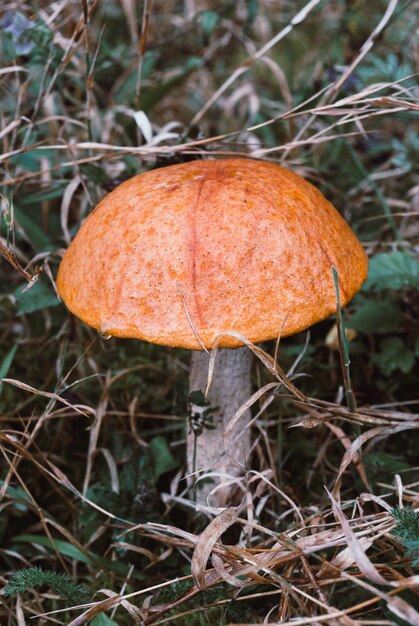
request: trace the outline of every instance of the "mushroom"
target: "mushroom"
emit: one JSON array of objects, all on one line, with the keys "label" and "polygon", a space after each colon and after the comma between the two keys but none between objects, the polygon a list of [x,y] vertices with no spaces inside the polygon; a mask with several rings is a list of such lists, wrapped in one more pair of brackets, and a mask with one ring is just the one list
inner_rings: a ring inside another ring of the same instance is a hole
[{"label": "mushroom", "polygon": [[[251,395],[251,350],[244,346],[242,337],[253,343],[294,334],[336,312],[336,296],[332,273],[333,265],[339,274],[340,303],[343,307],[360,288],[367,275],[367,257],[354,233],[336,210],[317,189],[298,175],[273,164],[247,159],[235,159],[195,161],[149,171],[129,179],[107,195],[86,219],[64,255],[57,278],[58,291],[70,311],[104,335],[133,338],[167,346],[191,349],[190,390],[205,390],[208,376],[209,352],[214,346],[220,347],[207,400],[210,406],[208,411],[198,403],[191,408],[199,418],[188,434],[188,472],[214,472],[215,485],[242,472],[250,451],[250,412],[246,411],[237,423],[225,449],[223,434],[232,417]],[[229,499],[229,490],[217,489],[215,503],[220,505]],[[203,502],[213,484],[197,491],[199,501]],[[211,411],[211,427],[203,423]],[[196,424],[201,422],[201,433],[197,436]]]}]

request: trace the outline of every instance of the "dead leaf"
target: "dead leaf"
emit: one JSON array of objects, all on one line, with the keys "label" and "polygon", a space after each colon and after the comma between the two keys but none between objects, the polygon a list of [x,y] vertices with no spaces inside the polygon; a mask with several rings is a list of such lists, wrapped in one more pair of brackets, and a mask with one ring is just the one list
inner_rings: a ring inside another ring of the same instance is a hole
[{"label": "dead leaf", "polygon": [[237,521],[237,516],[235,508],[229,507],[212,520],[205,530],[201,534],[195,547],[192,558],[191,567],[192,575],[197,586],[201,590],[205,588],[205,570],[211,553],[216,543],[224,532]]}]

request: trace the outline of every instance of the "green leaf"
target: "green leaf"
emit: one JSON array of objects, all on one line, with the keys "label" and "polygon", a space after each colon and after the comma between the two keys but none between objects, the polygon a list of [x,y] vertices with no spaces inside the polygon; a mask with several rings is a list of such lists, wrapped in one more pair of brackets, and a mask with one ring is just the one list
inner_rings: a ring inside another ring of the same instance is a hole
[{"label": "green leaf", "polygon": [[[120,576],[126,577],[128,575],[129,567],[121,562],[109,560],[102,557],[89,551],[83,552],[69,542],[57,539],[52,542],[48,537],[28,534],[15,536],[12,540],[12,543],[26,543],[32,545],[40,545],[59,552],[62,555],[91,566],[96,566],[100,565]],[[142,575],[134,572],[131,575],[135,578],[142,579]]]},{"label": "green leaf", "polygon": [[60,198],[62,197],[65,185],[63,183],[59,183],[55,188],[48,191],[45,191],[22,196],[19,199],[19,203],[21,206],[25,206],[49,200]]},{"label": "green leaf", "polygon": [[413,367],[415,360],[414,353],[406,347],[402,340],[398,337],[389,337],[380,342],[380,351],[378,354],[374,354],[371,360],[377,365],[384,375],[389,376],[395,371],[399,370],[406,374],[410,372]]},{"label": "green leaf", "polygon": [[150,110],[153,106],[157,104],[176,87],[182,83],[192,72],[203,66],[204,62],[200,57],[191,56],[180,70],[170,78],[162,82],[156,87],[151,89],[145,90],[141,98],[141,103],[142,109],[146,112]]},{"label": "green leaf", "polygon": [[41,251],[52,250],[54,246],[51,240],[41,229],[33,219],[18,207],[16,205],[14,208],[15,217],[18,224],[23,230],[27,240],[28,240],[35,249]]},{"label": "green leaf", "polygon": [[246,5],[247,3],[247,23],[252,24],[256,18],[258,14],[259,10],[259,0],[247,0]]},{"label": "green leaf", "polygon": [[389,300],[383,301],[369,301],[362,305],[351,318],[347,325],[351,328],[357,331],[367,333],[382,333],[394,331],[399,327],[401,320],[401,311],[399,306],[396,302]]},{"label": "green leaf", "polygon": [[113,620],[104,613],[99,613],[101,614],[96,615],[93,619],[89,621],[90,626],[118,626],[118,623]]},{"label": "green leaf", "polygon": [[189,403],[204,407],[209,406],[209,404],[208,400],[206,400],[205,396],[202,390],[191,390],[188,396],[188,401]]},{"label": "green leaf", "polygon": [[203,32],[206,37],[210,36],[218,24],[220,19],[218,14],[214,11],[208,10],[203,10],[199,16]]},{"label": "green leaf", "polygon": [[19,535],[13,538],[11,542],[21,543],[25,543],[47,547],[51,549],[55,548],[62,555],[86,564],[93,564],[93,560],[89,555],[82,552],[76,547],[70,543],[66,541],[56,539],[52,544],[51,540],[48,537],[28,534],[23,535]]},{"label": "green leaf", "polygon": [[26,285],[20,285],[14,293],[16,305],[17,315],[26,314],[58,305],[60,303],[51,285],[47,279],[41,277],[35,284],[26,291],[23,291]]},{"label": "green leaf", "polygon": [[[8,495],[13,501],[13,505],[18,511],[22,512],[26,512],[29,508],[23,503],[26,502],[31,505],[31,501],[29,497],[22,487],[18,486],[16,487],[12,487],[8,483],[6,491]],[[2,488],[4,484],[4,480],[0,480],[0,488]]]},{"label": "green leaf", "polygon": [[80,167],[80,170],[85,177],[89,180],[99,185],[103,185],[109,181],[109,177],[105,169],[99,165],[91,164],[85,164]]},{"label": "green leaf", "polygon": [[373,471],[376,476],[379,476],[385,474],[393,474],[408,470],[409,466],[407,463],[399,458],[384,452],[372,452],[365,455],[364,459],[363,459],[367,469]]},{"label": "green leaf", "polygon": [[18,345],[14,345],[11,349],[7,354],[0,366],[0,393],[1,395],[2,382],[1,382],[3,378],[6,378],[12,363],[17,350]]},{"label": "green leaf", "polygon": [[[136,89],[138,71],[137,67],[133,72],[129,74],[127,78],[121,85],[118,91],[115,95],[115,103],[120,104],[126,104],[134,100]],[[147,51],[144,56],[141,75],[143,80],[147,79],[150,75],[154,68],[158,59],[157,54],[153,51]]]},{"label": "green leaf", "polygon": [[400,289],[404,287],[415,287],[419,285],[419,261],[413,258],[408,254],[397,250],[396,252],[379,254],[372,258],[370,262],[368,278],[364,286],[364,291],[373,290],[379,292],[388,289]]},{"label": "green leaf", "polygon": [[156,480],[163,474],[174,469],[178,466],[178,463],[171,453],[165,438],[161,436],[157,436],[152,439],[149,445],[148,450],[153,465],[154,475]]},{"label": "green leaf", "polygon": [[32,148],[27,152],[11,157],[10,161],[15,165],[29,171],[35,172],[40,169],[40,163],[41,159],[49,159],[51,163],[54,161],[56,154],[54,150],[46,148],[42,149]]}]

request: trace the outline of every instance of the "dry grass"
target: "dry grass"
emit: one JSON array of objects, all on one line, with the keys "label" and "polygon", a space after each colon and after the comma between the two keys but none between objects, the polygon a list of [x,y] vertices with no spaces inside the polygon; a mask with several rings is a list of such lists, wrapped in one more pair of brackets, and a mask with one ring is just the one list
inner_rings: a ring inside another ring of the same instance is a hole
[{"label": "dry grass", "polygon": [[[57,263],[81,220],[106,191],[139,170],[187,158],[234,155],[268,159],[289,166],[321,185],[350,222],[358,228],[369,254],[398,249],[417,255],[419,188],[409,141],[419,107],[415,76],[419,63],[417,40],[413,39],[416,2],[280,2],[261,0],[253,23],[249,18],[254,2],[153,1],[138,5],[130,0],[107,3],[65,0],[51,4],[7,3],[4,9],[30,18],[38,38],[31,52],[4,58],[0,134],[2,156],[0,252],[6,261],[1,265],[0,395],[0,580],[5,586],[16,571],[36,565],[65,574],[89,587],[92,601],[75,606],[54,589],[31,589],[15,597],[0,596],[0,624],[160,624],[260,623],[348,625],[419,624],[418,579],[397,526],[394,509],[419,508],[417,461],[419,418],[413,373],[399,369],[380,386],[369,352],[378,352],[380,336],[360,337],[364,351],[353,355],[352,374],[360,406],[350,413],[343,399],[337,355],[314,331],[313,350],[307,357],[303,341],[274,347],[250,347],[258,358],[254,396],[248,400],[254,414],[254,444],[251,469],[235,481],[243,495],[242,505],[222,511],[194,504],[185,487],[182,462],[185,429],[187,355],[122,341],[104,342],[52,304]],[[401,75],[375,81],[360,70],[386,60],[387,48],[412,63]],[[30,291],[43,281],[47,288],[44,305],[16,316],[16,289],[26,284]],[[417,337],[416,292],[401,289],[402,337]],[[381,468],[382,476],[373,473],[367,461],[375,449],[404,462],[399,470]],[[164,473],[144,461],[164,435]],[[204,9],[212,9],[219,17],[212,31],[204,32]],[[138,465],[142,483],[131,485]],[[133,114],[142,108],[146,114],[135,123]],[[103,484],[109,489],[106,497],[99,497]],[[335,71],[337,57],[346,62]],[[100,621],[105,612],[113,621]]]}]

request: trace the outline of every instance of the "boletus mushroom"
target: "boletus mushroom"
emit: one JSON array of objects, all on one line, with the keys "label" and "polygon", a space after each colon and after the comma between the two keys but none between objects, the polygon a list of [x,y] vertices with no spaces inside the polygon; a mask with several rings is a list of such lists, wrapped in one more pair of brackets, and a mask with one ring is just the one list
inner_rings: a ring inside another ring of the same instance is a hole
[{"label": "boletus mushroom", "polygon": [[[154,170],[132,177],[108,194],[85,220],[62,260],[57,281],[60,296],[75,315],[105,335],[143,340],[167,346],[191,349],[190,390],[205,390],[208,374],[209,352],[216,344],[219,348],[208,399],[213,411],[211,428],[204,427],[197,438],[194,428],[188,434],[188,471],[213,471],[216,483],[243,470],[250,447],[249,411],[244,413],[229,438],[231,445],[225,449],[223,436],[227,423],[251,395],[251,352],[239,338],[244,337],[254,343],[297,333],[336,312],[336,295],[331,266],[335,266],[339,276],[340,302],[343,307],[360,288],[367,275],[367,257],[354,233],[336,210],[317,189],[298,175],[273,164],[247,159],[235,159],[195,161]],[[222,489],[213,504],[223,504],[229,497]],[[201,503],[208,492],[208,486],[197,493]]]}]

